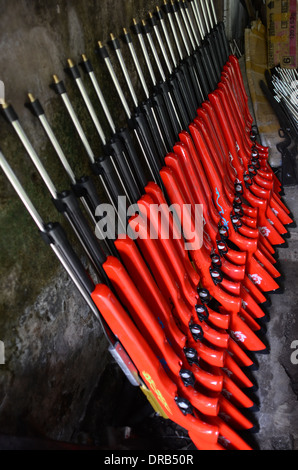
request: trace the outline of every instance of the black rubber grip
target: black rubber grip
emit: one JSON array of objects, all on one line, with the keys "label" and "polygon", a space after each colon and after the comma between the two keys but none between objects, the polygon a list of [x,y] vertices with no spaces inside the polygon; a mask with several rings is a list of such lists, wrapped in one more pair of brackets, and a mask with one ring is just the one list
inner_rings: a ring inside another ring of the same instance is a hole
[{"label": "black rubber grip", "polygon": [[31,101],[25,104],[26,107],[31,111],[34,116],[38,117],[44,114],[44,111],[40,102],[38,99],[35,99],[32,103]]},{"label": "black rubber grip", "polygon": [[[193,120],[194,116],[194,111],[193,107],[191,94],[189,88],[187,79],[180,65],[178,68],[174,70],[173,75],[174,79],[176,79],[180,93],[182,101],[182,105],[184,105],[184,109],[185,117],[187,116],[187,120],[184,122],[184,126],[189,124]],[[179,103],[180,110],[183,114],[183,110],[181,108],[181,103]],[[175,88],[175,80],[172,87]]]},{"label": "black rubber grip", "polygon": [[93,67],[89,59],[85,60],[84,60],[80,62],[80,66],[83,68],[84,72],[89,73],[94,71]]},{"label": "black rubber grip", "polygon": [[177,12],[179,10],[178,6],[176,2],[172,2],[174,3],[170,3],[172,4],[172,8],[174,12]]},{"label": "black rubber grip", "polygon": [[157,25],[157,21],[155,16],[154,15],[150,16],[149,14],[148,19],[149,23],[150,22],[152,26],[156,26]]},{"label": "black rubber grip", "polygon": [[77,65],[73,65],[73,66],[68,67],[64,70],[75,80],[81,77],[79,69]]},{"label": "black rubber grip", "polygon": [[167,4],[162,5],[162,7],[166,13],[167,14],[173,13],[171,12],[173,11],[170,3],[165,3]]},{"label": "black rubber grip", "polygon": [[213,30],[214,34],[217,39],[217,46],[220,52],[222,66],[224,66],[228,59],[226,52],[225,46],[222,34],[220,25],[218,23],[214,28]]},{"label": "black rubber grip", "polygon": [[126,149],[131,163],[134,170],[139,187],[140,191],[144,191],[143,190],[147,183],[147,179],[141,163],[131,135],[127,128],[121,128],[117,133],[122,140],[124,144]]},{"label": "black rubber grip", "polygon": [[127,33],[123,34],[123,38],[127,44],[130,44],[132,42],[132,38],[130,34],[131,33],[125,32]]},{"label": "black rubber grip", "polygon": [[156,154],[156,150],[154,142],[152,138],[148,124],[143,114],[135,113],[132,119],[129,121],[130,127],[136,131],[140,140],[143,149],[148,160],[148,164],[150,165],[150,169],[154,177],[156,182],[163,187],[163,184],[159,172],[161,168],[159,164],[158,158]]},{"label": "black rubber grip", "polygon": [[96,207],[101,204],[101,201],[99,195],[95,187],[94,183],[90,177],[84,175],[76,181],[76,183],[72,185],[72,189],[75,193],[76,197],[81,198],[81,197],[85,199],[91,212],[95,214]]},{"label": "black rubber grip", "polygon": [[178,120],[173,107],[169,94],[171,90],[169,86],[166,82],[161,82],[163,83],[159,83],[158,88],[161,91],[165,104],[173,129],[175,137],[175,141],[177,139],[179,134],[181,130],[181,127]]},{"label": "black rubber grip", "polygon": [[63,81],[59,81],[58,83],[54,83],[49,86],[59,95],[63,95],[62,94],[66,93],[66,89]]},{"label": "black rubber grip", "polygon": [[124,154],[125,150],[119,138],[115,134],[110,141],[105,147],[105,151],[108,157],[110,155],[115,160],[117,164],[116,166],[118,170],[122,180],[124,186],[132,202],[134,202],[138,200],[141,194],[139,189],[135,183],[131,173],[131,169],[129,167]]},{"label": "black rubber grip", "polygon": [[217,62],[216,57],[213,50],[212,45],[210,41],[210,37],[204,42],[203,46],[203,50],[205,50],[206,60],[208,64],[210,73],[213,78],[214,82],[212,92],[216,88],[219,81],[218,75],[219,69]]},{"label": "black rubber grip", "polygon": [[162,12],[161,8],[160,10],[159,8],[156,12],[156,16],[158,20],[163,20],[164,18]]},{"label": "black rubber grip", "polygon": [[209,87],[209,93],[214,91],[216,89],[217,83],[216,77],[214,75],[213,65],[211,61],[210,55],[205,44],[199,49],[199,51],[200,55],[206,77],[208,81]]},{"label": "black rubber grip", "polygon": [[135,23],[137,24],[133,24],[131,27],[132,31],[136,34],[142,34],[143,32],[142,27],[140,23]]},{"label": "black rubber grip", "polygon": [[109,55],[107,50],[105,46],[98,46],[98,51],[102,59],[105,60],[107,58],[109,58]]},{"label": "black rubber grip", "polygon": [[120,42],[118,38],[115,38],[110,41],[111,45],[115,51],[119,49],[120,49],[121,45],[120,47]]},{"label": "black rubber grip", "polygon": [[101,157],[96,159],[95,163],[91,163],[91,168],[95,175],[102,177],[104,181],[106,188],[108,192],[107,196],[112,199],[117,208],[118,196],[124,196],[125,194],[123,189],[119,181],[118,176],[109,157]]},{"label": "black rubber grip", "polygon": [[[101,201],[97,190],[92,179],[88,176],[84,176],[77,180],[76,184],[71,187],[77,198],[83,198],[87,204],[89,209],[94,216],[96,221],[100,221],[102,217],[96,215],[97,208],[101,205],[102,201]],[[109,248],[111,254],[116,257],[119,257],[119,254],[114,244],[114,240],[108,237],[105,241],[105,243]]]},{"label": "black rubber grip", "polygon": [[143,102],[137,111],[139,112],[143,112],[147,120],[152,136],[154,140],[156,149],[159,157],[159,161],[162,162],[164,158],[166,150],[165,148],[161,137],[155,120],[152,111],[151,104],[150,100],[146,100],[148,101]]},{"label": "black rubber grip", "polygon": [[221,74],[222,68],[221,70],[220,59],[218,56],[216,47],[214,43],[214,39],[212,35],[210,34],[206,36],[205,41],[207,45],[208,43],[208,48],[213,65],[214,76],[216,80],[217,84],[220,80]]},{"label": "black rubber grip", "polygon": [[1,107],[3,113],[8,122],[11,123],[18,120],[18,116],[15,111],[11,104],[6,107]]},{"label": "black rubber grip", "polygon": [[145,34],[149,34],[151,33],[151,29],[148,23],[144,23],[146,24],[142,24],[142,29]]},{"label": "black rubber grip", "polygon": [[210,87],[207,75],[206,74],[202,58],[201,48],[198,48],[194,53],[194,59],[196,68],[197,76],[198,77],[202,92],[203,96],[203,101],[207,98],[210,91]]},{"label": "black rubber grip", "polygon": [[194,57],[194,54],[186,58],[186,63],[187,63],[192,84],[192,87],[194,91],[194,96],[195,106],[196,110],[197,110],[204,100],[204,96],[203,95],[200,81],[198,75],[195,55]]},{"label": "black rubber grip", "polygon": [[189,98],[189,109],[191,113],[191,120],[193,120],[196,115],[196,112],[198,104],[197,102],[195,88],[197,88],[197,85],[193,70],[194,66],[192,58],[193,57],[189,57],[180,63],[179,67],[184,75],[185,83],[187,90]]},{"label": "black rubber grip", "polygon": [[222,43],[224,48],[226,60],[227,61],[229,57],[230,53],[230,48],[226,34],[225,30],[225,26],[223,22],[220,22],[218,25],[218,29],[221,35],[222,39]]},{"label": "black rubber grip", "polygon": [[171,150],[175,142],[175,134],[171,122],[165,103],[164,99],[160,91],[156,89],[152,94],[152,99],[156,106],[156,110],[158,115],[158,119],[160,123],[160,127],[167,147],[167,153]]},{"label": "black rubber grip", "polygon": [[196,88],[197,90],[197,81],[195,73],[196,69],[195,62],[193,55],[189,55],[191,56],[187,56],[184,60],[180,62],[180,67],[182,70],[187,81],[189,89],[189,93],[191,94],[191,98],[193,103],[193,106],[197,107]]},{"label": "black rubber grip", "polygon": [[59,211],[59,206],[62,213],[66,213],[71,222],[72,225],[78,235],[79,240],[85,249],[90,259],[100,274],[101,278],[106,280],[107,277],[101,265],[106,261],[107,256],[102,249],[96,236],[93,229],[89,225],[85,217],[82,212],[75,194],[71,191],[65,191],[57,195],[59,196],[53,202]]},{"label": "black rubber grip", "polygon": [[220,64],[221,72],[224,66],[226,62],[225,57],[225,52],[222,47],[221,39],[220,34],[217,28],[214,28],[211,33],[213,39],[214,47],[215,47],[218,59],[218,63]]},{"label": "black rubber grip", "polygon": [[[190,117],[188,114],[185,101],[187,101],[187,99],[184,95],[186,94],[185,89],[183,89],[183,86],[180,90],[179,82],[175,73],[175,71],[172,76],[169,79],[169,83],[171,84],[172,88],[172,94],[174,97],[174,103],[175,109],[180,118],[181,125],[186,131],[188,128],[188,126],[190,122]],[[182,129],[180,127],[179,133]]]}]

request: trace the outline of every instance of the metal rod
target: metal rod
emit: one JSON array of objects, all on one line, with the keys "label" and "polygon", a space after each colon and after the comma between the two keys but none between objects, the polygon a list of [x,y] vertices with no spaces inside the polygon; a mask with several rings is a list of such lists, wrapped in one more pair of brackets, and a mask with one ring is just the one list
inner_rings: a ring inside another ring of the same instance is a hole
[{"label": "metal rod", "polygon": [[[169,11],[168,10],[167,15],[171,28],[175,41],[175,42],[178,52],[180,60],[182,61],[184,57],[181,47],[180,42],[178,39],[178,37],[172,14],[173,13]],[[167,5],[167,0],[164,0],[164,5]]]},{"label": "metal rod", "polygon": [[[146,63],[153,85],[154,86],[156,86],[157,82],[156,78],[151,62],[144,39],[141,33],[137,33],[137,36],[143,53]],[[135,27],[137,24],[137,22],[135,18],[134,17],[133,21]]]},{"label": "metal rod", "polygon": [[201,12],[202,10],[204,20],[206,27],[208,35],[210,32],[210,26],[208,20],[207,11],[206,13],[205,2],[207,0],[200,0]]},{"label": "metal rod", "polygon": [[[129,49],[135,66],[141,83],[146,97],[148,100],[150,96],[149,91],[140,63],[133,44],[132,41],[129,41],[128,44]],[[128,34],[127,28],[123,28],[124,35]]]},{"label": "metal rod", "polygon": [[[163,82],[167,81],[166,80],[166,77],[162,66],[156,49],[150,32],[146,32],[146,36],[148,41],[155,60],[160,74]],[[142,24],[144,28],[146,25],[146,24],[145,20],[142,20]]]},{"label": "metal rod", "polygon": [[11,122],[12,125],[17,134],[26,150],[43,180],[51,194],[54,199],[57,195],[57,191],[53,183],[45,169],[32,145],[24,131],[18,119]]},{"label": "metal rod", "polygon": [[33,205],[27,194],[21,185],[18,179],[8,163],[5,158],[3,154],[0,149],[0,165],[3,171],[26,208],[29,213],[33,219],[37,226],[40,231],[44,231],[44,223],[42,219],[37,211]]},{"label": "metal rod", "polygon": [[[95,156],[92,150],[88,141],[81,125],[74,110],[66,92],[65,92],[60,95],[64,103],[72,121],[77,131],[84,146],[92,164],[96,163],[95,162]],[[99,178],[104,189],[116,213],[118,213],[112,197],[106,185],[102,175],[98,174]],[[57,76],[58,75],[54,75],[54,81],[57,85],[60,82]]]},{"label": "metal rod", "polygon": [[[159,45],[166,64],[169,74],[172,74],[172,66],[168,57],[168,55],[164,46],[164,44],[161,37],[159,29],[157,25],[158,24],[153,24],[153,29],[154,31]],[[153,15],[150,11],[149,13],[149,17],[152,21],[153,17]]]},{"label": "metal rod", "polygon": [[193,35],[192,30],[190,26],[186,12],[182,1],[181,3],[180,0],[178,0],[178,4],[180,9],[180,11],[189,39],[193,50],[197,49],[196,48],[195,40]]},{"label": "metal rod", "polygon": [[194,0],[192,0],[191,3],[191,5],[193,13],[196,23],[200,36],[201,40],[205,39],[204,38],[204,31],[202,26],[201,21],[199,17],[197,8]]},{"label": "metal rod", "polygon": [[[44,182],[52,196],[54,200],[58,200],[58,192],[44,167],[24,132],[19,122],[20,121],[13,121],[12,124],[16,131],[19,137],[27,151],[32,161]],[[87,245],[82,237],[80,233],[80,229],[75,225],[71,217],[67,212],[63,212],[64,216],[72,228],[78,239],[85,251],[89,258],[92,262],[97,270],[98,271],[96,260],[94,260],[90,251],[89,250]]]},{"label": "metal rod", "polygon": [[[81,78],[79,77],[78,77],[74,79],[76,83],[82,96],[89,113],[95,126],[103,145],[106,145],[106,138],[95,111],[90,99],[86,91],[85,87]],[[68,64],[70,68],[74,67],[74,65],[71,59],[68,59]]]},{"label": "metal rod", "polygon": [[216,26],[218,23],[218,21],[216,12],[214,4],[214,0],[210,0],[211,5],[212,9],[212,11],[214,19]]},{"label": "metal rod", "polygon": [[[38,117],[41,123],[43,128],[45,131],[55,150],[63,166],[70,179],[72,184],[76,184],[76,179],[74,174],[69,164],[59,143],[45,115],[46,114],[40,114]],[[34,103],[35,99],[31,93],[28,93],[28,96],[31,103]]]},{"label": "metal rod", "polygon": [[156,5],[156,10],[158,14],[160,17],[160,21],[165,38],[167,43],[174,67],[177,67],[178,64],[173,47],[171,42],[166,24],[166,23],[162,14],[161,9],[157,6]]},{"label": "metal rod", "polygon": [[[114,83],[118,93],[122,102],[127,108],[127,115],[131,120],[132,115],[127,102],[125,98],[119,82],[113,68],[110,60],[106,52],[105,57],[106,63],[109,63],[108,69],[111,75],[111,77]],[[122,55],[121,56],[121,66],[125,72],[125,78],[131,83]],[[146,154],[145,154],[143,146],[139,145],[142,151],[149,169],[152,173],[151,167],[149,164]],[[131,170],[128,162],[125,155],[123,154],[124,159],[132,177],[135,181],[133,173]],[[128,195],[124,184],[122,183],[125,193],[130,203],[132,203]],[[120,174],[117,174],[121,182],[122,182]],[[103,45],[99,42],[100,47],[103,48]],[[138,137],[135,129],[134,134]],[[114,39],[111,40],[115,40],[114,36],[110,36]],[[139,137],[138,141],[140,145]],[[138,99],[135,97],[136,101]],[[115,169],[118,173],[116,167]],[[138,105],[138,102],[135,104]],[[113,165],[114,163],[112,159]],[[132,88],[132,83],[131,86]]]},{"label": "metal rod", "polygon": [[[66,92],[65,92],[60,95],[68,112],[75,127],[78,133],[86,151],[91,163],[95,163],[95,156],[86,137],[83,129],[79,121],[71,103],[68,96]],[[58,75],[54,75],[53,78],[55,83],[58,84],[60,81],[57,76]]]},{"label": "metal rod", "polygon": [[[138,74],[140,80],[143,87],[143,89],[147,99],[151,98],[150,97],[149,91],[147,86],[143,72],[137,55],[133,44],[132,41],[128,41],[128,45]],[[159,135],[164,146],[165,151],[167,154],[167,150],[163,135],[156,114],[154,107],[150,104],[151,111],[158,130]],[[124,34],[127,35],[128,33],[126,29],[127,28],[123,28]]]},{"label": "metal rod", "polygon": [[[189,24],[192,31],[193,36],[197,47],[201,46],[200,45],[200,40],[197,33],[194,23],[193,19],[191,16],[186,0],[182,0],[182,3],[185,4],[186,16],[187,16],[188,24]],[[196,48],[195,46],[194,49]]]},{"label": "metal rod", "polygon": [[[116,88],[127,116],[130,120],[131,116],[131,112],[126,99],[123,92],[111,62],[109,58],[110,57],[105,57],[104,60],[113,81],[114,85]],[[98,45],[100,49],[103,47],[101,41],[98,41]]]},{"label": "metal rod", "polygon": [[[72,185],[76,185],[76,178],[73,172],[57,139],[45,115],[46,114],[38,114],[38,118],[44,130],[47,135],[59,158],[64,168],[70,179]],[[96,225],[97,222],[89,206],[84,197],[79,197],[92,222]],[[31,93],[29,93],[28,96],[31,103],[35,103],[35,99]]]},{"label": "metal rod", "polygon": [[209,0],[206,0],[205,3],[207,12],[208,20],[209,18],[209,23],[211,27],[211,29],[215,26],[213,20],[213,19],[210,8]]},{"label": "metal rod", "polygon": [[[191,52],[190,51],[189,45],[186,37],[184,31],[183,25],[182,25],[178,10],[174,11],[174,16],[176,20],[180,34],[182,38],[188,57],[189,56]],[[174,4],[174,0],[171,0],[172,7]]]},{"label": "metal rod", "polygon": [[[149,32],[145,32],[148,39],[151,49],[155,59],[161,75],[163,82],[166,82],[166,77],[163,71],[163,69],[160,62],[157,51],[154,44],[151,34]],[[175,105],[172,96],[170,92],[168,92],[169,99],[170,101],[180,127],[182,130],[182,125]],[[146,24],[145,20],[142,20],[143,27],[147,25]]]},{"label": "metal rod", "polygon": [[[104,112],[109,124],[112,131],[114,134],[116,131],[116,127],[114,123],[113,119],[107,105],[103,94],[101,90],[97,79],[95,74],[93,70],[92,71],[88,71],[88,73],[96,93]],[[88,62],[88,60],[85,54],[82,54],[82,58],[84,62]]]},{"label": "metal rod", "polygon": [[[138,100],[131,80],[128,71],[120,48],[116,47],[115,50],[118,60],[120,65],[127,84],[135,107],[139,106],[138,105]],[[111,32],[110,36],[112,41],[116,39],[114,35]]]},{"label": "metal rod", "polygon": [[206,34],[206,33],[210,32],[208,30],[208,28],[204,22],[203,21],[200,10],[199,4],[199,0],[193,0],[193,2],[194,2],[197,14],[197,17],[196,17],[200,25],[200,29],[202,32],[202,40],[203,40]]}]

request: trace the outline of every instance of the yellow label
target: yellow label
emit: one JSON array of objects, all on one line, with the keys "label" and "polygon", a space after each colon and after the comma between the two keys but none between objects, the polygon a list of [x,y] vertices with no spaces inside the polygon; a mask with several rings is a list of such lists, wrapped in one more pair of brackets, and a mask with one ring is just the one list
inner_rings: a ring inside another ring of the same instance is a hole
[{"label": "yellow label", "polygon": [[148,373],[144,372],[142,372],[142,374],[147,382],[160,402],[170,414],[172,414],[171,410],[161,392],[158,390],[154,381]]},{"label": "yellow label", "polygon": [[141,391],[143,392],[155,412],[165,419],[169,419],[169,418],[161,404],[157,399],[154,394],[152,390],[148,390],[150,389],[144,384],[140,386]]}]

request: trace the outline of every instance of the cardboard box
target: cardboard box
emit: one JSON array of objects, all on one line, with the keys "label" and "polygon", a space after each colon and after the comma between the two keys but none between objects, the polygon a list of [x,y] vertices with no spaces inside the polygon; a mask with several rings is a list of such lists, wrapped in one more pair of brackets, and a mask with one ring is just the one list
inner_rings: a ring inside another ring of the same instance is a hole
[{"label": "cardboard box", "polygon": [[297,68],[298,64],[297,56],[298,50],[298,37],[297,32],[298,28],[297,17],[297,0],[266,0],[267,24],[268,54],[268,67],[271,68],[278,65],[285,68]]}]

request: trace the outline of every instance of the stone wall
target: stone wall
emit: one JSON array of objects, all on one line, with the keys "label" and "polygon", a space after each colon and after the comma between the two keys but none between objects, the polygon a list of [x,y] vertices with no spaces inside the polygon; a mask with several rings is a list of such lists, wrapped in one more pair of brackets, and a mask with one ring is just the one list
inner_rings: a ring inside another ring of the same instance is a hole
[{"label": "stone wall", "polygon": [[[35,225],[5,177],[0,172],[0,339],[5,344],[5,364],[0,364],[0,432],[21,435],[37,435],[63,440],[70,440],[74,429],[84,414],[89,398],[109,360],[106,341],[100,327],[52,252],[42,241]],[[28,100],[29,92],[41,101],[49,122],[65,153],[76,176],[90,174],[88,157],[60,99],[50,87],[55,73],[63,81],[95,154],[101,154],[101,145],[75,84],[64,72],[69,57],[78,64],[83,53],[90,59],[117,127],[124,124],[125,114],[106,70],[95,51],[98,40],[106,44],[112,32],[116,37],[122,33],[122,27],[130,28],[134,17],[139,20],[145,17],[150,9],[156,6],[156,0],[58,0],[50,2],[39,0],[0,0],[0,79],[5,83],[5,100],[13,106],[23,127],[56,187],[60,191],[69,188],[69,181],[39,122],[24,105]],[[81,247],[67,224],[54,208],[48,191],[11,126],[0,115],[0,147],[45,222],[59,221],[66,230],[79,256],[85,261]],[[106,135],[110,137],[110,130],[89,82],[82,72],[82,76]],[[143,95],[136,73],[131,66],[133,83],[140,99]],[[113,52],[109,48],[115,68],[124,87],[124,80]],[[98,191],[104,197],[99,181],[95,180]],[[124,48],[124,59],[131,60],[128,51]],[[127,88],[125,92],[131,106],[132,105]]]}]

